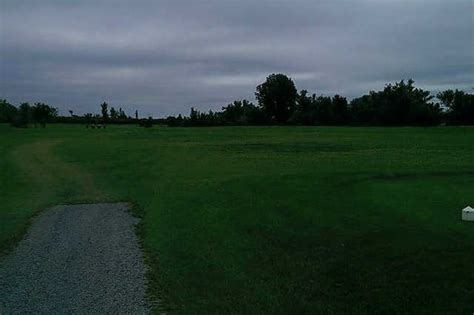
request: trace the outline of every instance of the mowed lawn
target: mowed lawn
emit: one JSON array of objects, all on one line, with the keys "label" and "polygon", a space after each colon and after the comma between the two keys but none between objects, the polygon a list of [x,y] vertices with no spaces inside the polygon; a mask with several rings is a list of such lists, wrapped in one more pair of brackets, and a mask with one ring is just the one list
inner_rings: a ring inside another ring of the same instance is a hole
[{"label": "mowed lawn", "polygon": [[29,220],[37,211],[54,204],[105,201],[131,201],[143,224],[138,230],[150,265],[151,294],[161,298],[161,307],[172,313],[321,313],[472,313],[474,309],[474,222],[461,222],[461,209],[469,204],[474,205],[474,128],[460,127],[418,128],[263,127],[189,128],[110,126],[105,130],[87,130],[83,126],[51,125],[44,129],[14,129],[0,124],[0,242],[5,253],[25,231]]}]

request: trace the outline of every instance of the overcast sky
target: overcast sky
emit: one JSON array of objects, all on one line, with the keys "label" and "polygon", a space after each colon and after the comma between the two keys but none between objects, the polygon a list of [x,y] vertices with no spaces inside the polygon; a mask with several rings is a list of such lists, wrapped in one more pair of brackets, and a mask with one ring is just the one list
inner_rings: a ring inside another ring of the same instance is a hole
[{"label": "overcast sky", "polygon": [[188,114],[191,106],[203,110],[218,109],[235,99],[254,99],[255,86],[263,81],[268,74],[282,72],[292,77],[298,88],[325,95],[338,93],[350,98],[381,88],[387,83],[404,78],[413,78],[418,86],[434,91],[447,88],[458,88],[473,92],[474,82],[473,0],[302,0],[282,1],[276,0],[142,1],[0,0],[0,97],[13,103],[41,101],[57,106],[63,114],[72,109],[77,113],[98,112],[99,103],[106,101],[113,106],[123,107],[130,115],[137,107],[142,115],[162,116],[179,113]]}]

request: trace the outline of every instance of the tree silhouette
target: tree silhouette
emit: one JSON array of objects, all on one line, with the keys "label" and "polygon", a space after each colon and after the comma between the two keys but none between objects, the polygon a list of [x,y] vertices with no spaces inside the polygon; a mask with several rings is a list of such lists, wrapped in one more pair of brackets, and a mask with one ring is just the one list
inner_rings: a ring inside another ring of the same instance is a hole
[{"label": "tree silhouette", "polygon": [[12,122],[12,125],[16,127],[26,128],[31,121],[32,117],[32,113],[31,106],[27,103],[22,103],[19,107],[17,113]]},{"label": "tree silhouette", "polygon": [[14,118],[17,114],[17,108],[5,100],[0,100],[0,123],[12,123]]},{"label": "tree silhouette", "polygon": [[410,79],[406,82],[402,80],[393,84],[386,85],[383,91],[372,91],[367,95],[352,100],[351,105],[351,110],[354,122],[365,124],[389,125],[393,126],[398,125],[431,125],[440,123],[441,108],[438,105],[431,102],[432,98],[429,91],[425,91],[414,86],[414,81]]},{"label": "tree silhouette", "polygon": [[275,120],[279,123],[287,122],[295,107],[297,95],[297,91],[293,81],[290,78],[283,74],[272,74],[267,77],[265,82],[257,86],[255,94],[259,104],[262,107],[272,120]]},{"label": "tree silhouette", "polygon": [[474,124],[474,95],[456,89],[455,91],[451,90],[447,90],[439,93],[435,96],[440,100],[442,104],[447,110],[448,122],[452,124]]},{"label": "tree silhouette", "polygon": [[108,108],[108,104],[105,102],[101,104],[101,109],[102,117],[104,124],[106,121],[107,123],[109,119]]},{"label": "tree silhouette", "polygon": [[46,126],[46,123],[51,122],[57,115],[57,109],[43,103],[35,103],[35,105],[31,108],[33,121],[36,126],[36,123],[40,124],[43,128]]},{"label": "tree silhouette", "polygon": [[114,107],[111,107],[110,110],[110,117],[111,121],[115,121],[117,120],[119,115],[118,114],[117,109],[116,111]]},{"label": "tree silhouette", "polygon": [[123,108],[119,108],[119,112],[118,115],[121,120],[127,119],[127,117],[125,113],[122,109]]}]

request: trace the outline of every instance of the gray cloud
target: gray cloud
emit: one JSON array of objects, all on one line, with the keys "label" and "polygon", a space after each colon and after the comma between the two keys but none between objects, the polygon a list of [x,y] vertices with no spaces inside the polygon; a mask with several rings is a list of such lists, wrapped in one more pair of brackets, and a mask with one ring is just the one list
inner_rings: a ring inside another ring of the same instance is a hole
[{"label": "gray cloud", "polygon": [[299,88],[322,94],[340,93],[350,98],[383,87],[385,83],[405,78],[414,78],[419,86],[433,90],[455,87],[470,90],[474,84],[473,58],[474,48],[472,16],[473,4],[471,0],[448,1],[428,0],[389,0],[281,1],[277,0],[205,1],[30,1],[2,0],[1,5],[0,72],[0,96],[16,103],[24,101],[43,101],[58,106],[64,113],[71,109],[77,112],[97,111],[98,104],[105,100],[130,112],[137,108],[144,114],[159,116],[188,112],[191,105],[203,110],[216,109],[238,98],[254,99],[254,87],[272,72],[284,72],[291,76]]}]

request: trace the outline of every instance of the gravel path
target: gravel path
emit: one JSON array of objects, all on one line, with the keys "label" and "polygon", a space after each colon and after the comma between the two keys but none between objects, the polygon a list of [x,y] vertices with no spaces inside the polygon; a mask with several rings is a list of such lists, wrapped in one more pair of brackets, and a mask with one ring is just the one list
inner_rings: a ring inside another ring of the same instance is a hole
[{"label": "gravel path", "polygon": [[26,237],[11,254],[0,261],[0,314],[21,313],[41,313],[46,314],[69,313],[85,313],[89,314],[120,313],[137,314],[148,313],[148,304],[145,298],[145,268],[138,242],[133,227],[138,221],[130,215],[126,204],[117,203],[113,204],[103,204],[58,206],[45,211],[35,219]]}]

